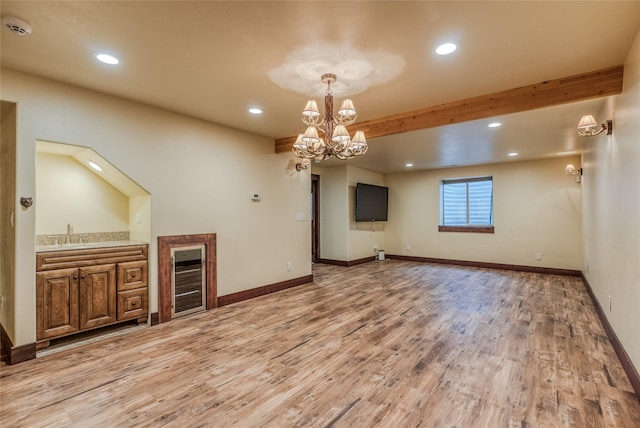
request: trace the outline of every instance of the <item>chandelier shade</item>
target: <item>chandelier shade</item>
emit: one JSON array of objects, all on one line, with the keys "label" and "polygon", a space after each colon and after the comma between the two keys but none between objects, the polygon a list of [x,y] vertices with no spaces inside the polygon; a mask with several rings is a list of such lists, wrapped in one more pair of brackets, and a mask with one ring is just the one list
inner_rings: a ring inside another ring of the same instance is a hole
[{"label": "chandelier shade", "polygon": [[[325,160],[332,156],[342,160],[350,159],[364,154],[368,148],[365,136],[363,131],[357,131],[352,139],[346,127],[356,122],[357,113],[352,101],[348,99],[343,101],[337,115],[333,115],[333,97],[330,85],[338,79],[334,74],[324,74],[320,80],[327,85],[324,103],[324,117],[322,117],[315,100],[309,100],[304,107],[302,114],[302,121],[308,127],[303,134],[299,134],[292,148],[293,153],[297,157],[305,159]],[[323,134],[321,138],[319,133]]]}]

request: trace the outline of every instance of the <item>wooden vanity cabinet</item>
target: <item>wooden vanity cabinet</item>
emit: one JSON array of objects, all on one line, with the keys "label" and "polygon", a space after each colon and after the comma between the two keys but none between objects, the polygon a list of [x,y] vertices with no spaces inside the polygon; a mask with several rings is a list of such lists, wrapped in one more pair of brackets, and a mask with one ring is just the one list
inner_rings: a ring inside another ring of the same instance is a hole
[{"label": "wooden vanity cabinet", "polygon": [[134,318],[143,323],[148,315],[148,266],[146,245],[42,252],[36,254],[36,332],[37,340],[48,347],[48,340],[107,325]]},{"label": "wooden vanity cabinet", "polygon": [[79,268],[69,268],[36,273],[37,303],[37,310],[40,316],[37,324],[37,338],[41,339],[62,336],[82,330],[89,329],[116,322],[116,297],[115,293],[116,281],[116,264],[111,264]]}]

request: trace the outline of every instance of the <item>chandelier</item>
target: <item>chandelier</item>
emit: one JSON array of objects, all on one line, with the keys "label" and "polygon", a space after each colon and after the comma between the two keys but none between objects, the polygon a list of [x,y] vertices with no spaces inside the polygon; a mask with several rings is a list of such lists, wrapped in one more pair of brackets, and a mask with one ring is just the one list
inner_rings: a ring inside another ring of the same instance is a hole
[{"label": "chandelier", "polygon": [[[336,82],[337,78],[335,74],[323,74],[320,80],[327,85],[324,109],[324,115],[322,119],[315,100],[309,100],[302,113],[302,122],[308,126],[304,134],[299,134],[292,150],[296,158],[324,160],[332,156],[342,160],[350,159],[362,155],[367,151],[368,147],[363,131],[356,131],[353,140],[345,128],[355,122],[357,114],[351,99],[344,100],[336,116],[333,115],[333,98],[331,88],[331,84]],[[323,134],[323,138],[319,136],[319,132]]]}]

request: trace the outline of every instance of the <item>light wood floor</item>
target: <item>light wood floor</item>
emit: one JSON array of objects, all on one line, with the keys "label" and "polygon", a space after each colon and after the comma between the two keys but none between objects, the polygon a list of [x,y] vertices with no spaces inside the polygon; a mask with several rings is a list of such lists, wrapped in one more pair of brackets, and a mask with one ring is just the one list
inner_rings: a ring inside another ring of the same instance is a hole
[{"label": "light wood floor", "polygon": [[640,405],[606,337],[580,279],[567,277],[385,260],[347,268],[321,265],[314,267],[314,283],[111,338],[1,369],[1,427],[73,426],[90,427],[140,426],[213,427],[479,427],[640,426]]}]

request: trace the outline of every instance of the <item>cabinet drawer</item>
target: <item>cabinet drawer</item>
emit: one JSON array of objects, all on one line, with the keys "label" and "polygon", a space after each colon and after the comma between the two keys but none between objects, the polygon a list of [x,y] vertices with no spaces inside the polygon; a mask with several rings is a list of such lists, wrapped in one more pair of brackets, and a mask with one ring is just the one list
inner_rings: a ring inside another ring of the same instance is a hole
[{"label": "cabinet drawer", "polygon": [[148,287],[118,292],[117,295],[117,320],[119,321],[129,319],[133,319],[142,317],[148,315]]},{"label": "cabinet drawer", "polygon": [[118,263],[118,269],[117,290],[122,291],[131,290],[148,286],[148,263],[146,260],[140,261],[124,262]]}]

